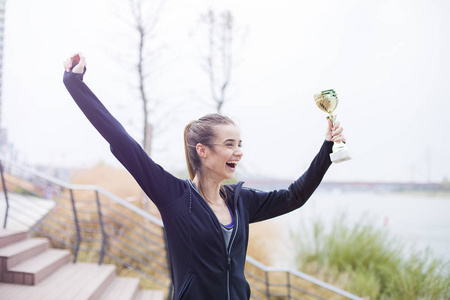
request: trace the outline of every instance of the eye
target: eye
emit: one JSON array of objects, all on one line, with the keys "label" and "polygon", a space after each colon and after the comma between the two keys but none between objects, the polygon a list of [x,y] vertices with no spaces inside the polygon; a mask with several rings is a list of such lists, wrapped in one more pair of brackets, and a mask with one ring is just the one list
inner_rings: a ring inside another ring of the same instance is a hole
[{"label": "eye", "polygon": [[233,144],[231,143],[227,143],[226,146],[230,148],[234,147],[233,146]]}]

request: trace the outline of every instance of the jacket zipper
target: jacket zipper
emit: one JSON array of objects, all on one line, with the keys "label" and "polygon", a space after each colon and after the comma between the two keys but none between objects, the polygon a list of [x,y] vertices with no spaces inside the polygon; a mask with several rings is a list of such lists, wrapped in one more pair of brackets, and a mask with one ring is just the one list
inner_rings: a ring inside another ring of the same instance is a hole
[{"label": "jacket zipper", "polygon": [[[231,300],[231,293],[230,289],[231,283],[231,277],[230,273],[231,269],[231,249],[236,236],[239,224],[239,220],[237,212],[237,209],[235,209],[235,214],[236,224],[232,234],[233,234],[231,239],[229,245],[227,245],[226,246],[224,237],[222,232],[221,230],[222,235],[222,239],[225,247],[225,251],[227,256],[227,268],[226,266],[227,272],[227,300]],[[196,193],[206,202],[199,192],[198,191],[193,184],[191,180],[189,180],[189,183]],[[208,204],[207,206],[210,211],[210,215],[212,213],[219,224],[220,227],[220,222],[215,214],[209,206]]]},{"label": "jacket zipper", "polygon": [[235,214],[236,224],[234,229],[232,238],[228,246],[227,253],[227,286],[228,300],[231,300],[231,290],[230,292],[231,284],[231,273],[230,275],[231,269],[231,249],[234,241],[237,234],[238,229],[239,225],[239,218],[237,213],[237,209],[235,209]]}]

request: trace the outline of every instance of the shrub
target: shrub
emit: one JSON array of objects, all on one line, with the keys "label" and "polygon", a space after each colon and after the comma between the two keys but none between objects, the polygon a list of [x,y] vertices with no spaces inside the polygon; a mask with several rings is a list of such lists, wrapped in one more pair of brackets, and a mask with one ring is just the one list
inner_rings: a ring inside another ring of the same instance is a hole
[{"label": "shrub", "polygon": [[450,299],[450,280],[449,263],[433,258],[428,251],[406,255],[405,246],[383,229],[378,228],[369,221],[361,221],[350,227],[346,224],[345,215],[341,215],[333,222],[331,230],[326,232],[324,222],[319,219],[314,220],[309,227],[303,224],[295,237],[296,242],[300,250],[297,256],[297,262],[302,270],[351,292],[369,299]]}]

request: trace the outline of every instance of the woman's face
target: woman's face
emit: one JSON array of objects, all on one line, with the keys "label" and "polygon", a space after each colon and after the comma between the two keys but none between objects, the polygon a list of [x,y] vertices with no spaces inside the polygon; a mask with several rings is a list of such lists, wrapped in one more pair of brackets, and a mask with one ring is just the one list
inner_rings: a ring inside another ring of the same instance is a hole
[{"label": "woman's face", "polygon": [[212,146],[210,147],[206,147],[205,156],[203,160],[202,168],[206,176],[220,182],[223,180],[233,178],[238,163],[243,155],[241,147],[242,140],[241,142],[240,130],[233,124],[229,124],[225,125],[219,125],[215,127],[216,137]]}]

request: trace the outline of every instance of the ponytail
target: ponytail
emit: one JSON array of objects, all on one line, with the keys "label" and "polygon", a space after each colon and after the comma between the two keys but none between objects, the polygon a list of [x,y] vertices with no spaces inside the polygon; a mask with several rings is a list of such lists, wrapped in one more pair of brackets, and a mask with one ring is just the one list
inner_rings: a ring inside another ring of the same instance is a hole
[{"label": "ponytail", "polygon": [[187,124],[184,130],[184,138],[185,154],[188,171],[190,179],[193,180],[195,176],[196,172],[193,164],[190,157],[191,155],[191,153],[188,141],[188,135],[191,129],[191,128],[195,121],[191,121],[191,122]]}]

